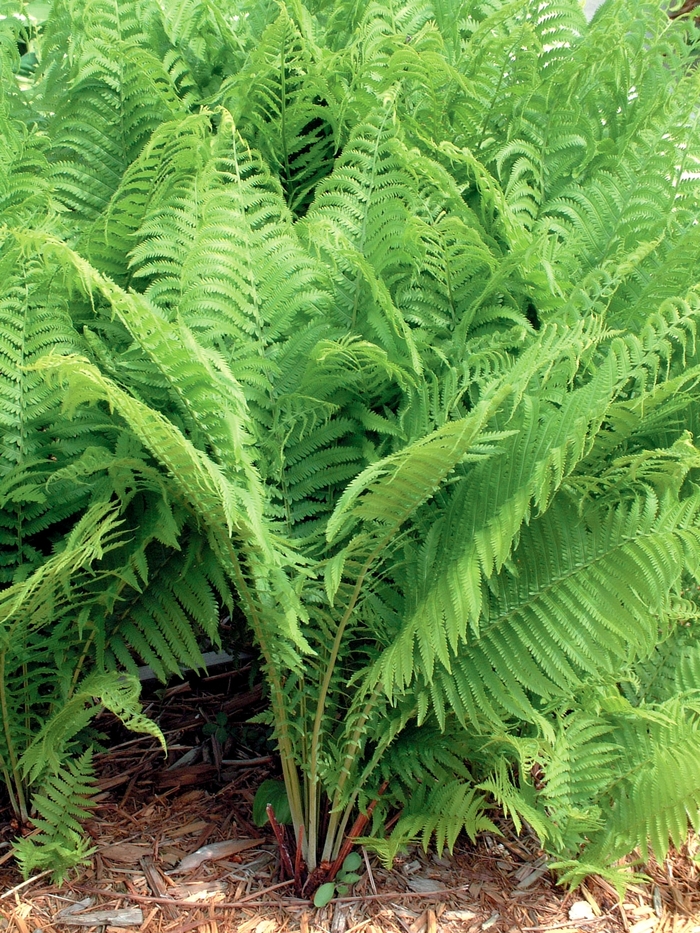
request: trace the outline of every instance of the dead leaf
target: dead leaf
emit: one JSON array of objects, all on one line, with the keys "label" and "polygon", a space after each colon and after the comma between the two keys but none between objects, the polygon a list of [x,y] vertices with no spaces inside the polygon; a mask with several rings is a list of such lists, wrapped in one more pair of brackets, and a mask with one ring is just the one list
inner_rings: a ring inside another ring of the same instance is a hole
[{"label": "dead leaf", "polygon": [[205,861],[225,858],[248,849],[258,846],[265,841],[261,838],[256,839],[242,839],[228,840],[203,846],[192,853],[184,857],[173,871],[177,873],[191,871],[197,868]]}]

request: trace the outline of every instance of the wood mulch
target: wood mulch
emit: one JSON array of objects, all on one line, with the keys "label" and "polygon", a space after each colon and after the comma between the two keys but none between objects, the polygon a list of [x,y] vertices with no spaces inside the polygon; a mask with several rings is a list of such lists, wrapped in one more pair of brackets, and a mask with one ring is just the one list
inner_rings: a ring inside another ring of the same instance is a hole
[{"label": "wood mulch", "polygon": [[[167,761],[152,738],[120,735],[106,719],[100,726],[110,732],[111,748],[96,757],[100,790],[88,829],[96,849],[89,865],[59,888],[40,875],[22,884],[8,848],[12,833],[8,812],[0,812],[0,932],[16,933],[137,933],[343,933],[545,933],[700,933],[700,888],[695,856],[700,847],[696,837],[664,864],[645,867],[653,883],[630,887],[621,905],[612,887],[602,879],[591,879],[574,893],[558,888],[533,835],[516,836],[510,824],[502,822],[503,837],[485,834],[473,845],[462,839],[451,856],[440,857],[414,849],[389,872],[364,851],[361,878],[348,897],[337,899],[320,911],[292,894],[290,882],[279,883],[276,845],[271,832],[251,825],[251,807],[256,787],[275,772],[275,760],[260,731],[246,722],[265,707],[260,687],[245,682],[250,672],[245,669],[186,682],[153,695],[148,713],[159,722],[169,742]],[[221,857],[201,861],[201,855],[179,863],[200,849],[223,843],[204,853]]]}]

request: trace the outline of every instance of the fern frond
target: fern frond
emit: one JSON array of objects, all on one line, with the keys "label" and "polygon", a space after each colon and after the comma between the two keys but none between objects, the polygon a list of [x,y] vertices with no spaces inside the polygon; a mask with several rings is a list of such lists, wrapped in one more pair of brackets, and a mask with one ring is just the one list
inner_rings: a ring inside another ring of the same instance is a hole
[{"label": "fern frond", "polygon": [[614,733],[623,755],[616,769],[617,780],[607,789],[608,807],[605,825],[590,847],[590,857],[612,861],[620,853],[629,851],[630,845],[636,843],[646,858],[651,847],[657,859],[664,859],[671,843],[679,847],[686,838],[689,824],[697,828],[700,802],[700,746],[697,716],[688,712],[674,699],[659,708],[660,716],[655,719],[642,715],[630,718]]},{"label": "fern frond", "polygon": [[52,534],[51,528],[83,509],[87,502],[86,491],[66,483],[59,497],[49,498],[42,486],[49,476],[101,436],[108,421],[98,412],[84,413],[72,424],[60,415],[60,400],[30,367],[49,351],[68,353],[77,351],[82,344],[69,315],[67,302],[50,290],[42,264],[34,258],[22,256],[12,237],[6,237],[0,260],[0,276],[3,284],[0,299],[0,540],[2,547],[0,562],[0,582],[9,582],[16,573],[26,574],[42,561]]},{"label": "fern frond", "polygon": [[421,505],[434,493],[457,464],[465,458],[470,449],[480,443],[503,439],[498,435],[484,433],[485,426],[498,410],[509,393],[509,387],[502,387],[463,419],[449,423],[434,433],[367,469],[348,486],[327,526],[327,537],[332,542],[338,535],[346,534],[356,521],[381,522],[387,526],[386,535],[391,535]]},{"label": "fern frond", "polygon": [[105,208],[126,170],[156,127],[162,122],[182,113],[181,105],[169,74],[151,49],[144,27],[153,16],[142,0],[91,0],[86,4],[63,0],[56,4],[48,28],[57,20],[63,21],[57,35],[65,31],[81,38],[71,46],[71,55],[63,58],[63,48],[46,49],[46,108],[51,111],[50,128],[52,139],[51,157],[58,196],[77,219],[92,220]]},{"label": "fern frond", "polygon": [[53,771],[46,775],[40,792],[35,794],[34,802],[39,815],[32,820],[40,832],[15,842],[14,852],[25,879],[34,870],[50,870],[55,883],[61,884],[70,870],[86,863],[93,851],[82,833],[81,823],[90,816],[90,798],[95,794],[92,750],[88,749],[78,758],[70,761],[59,771]]},{"label": "fern frond", "polygon": [[302,215],[312,201],[314,188],[332,171],[336,145],[334,101],[325,77],[324,62],[316,60],[318,47],[304,35],[283,5],[278,19],[266,29],[248,62],[238,73],[223,98],[245,138],[261,151],[271,169],[280,179],[289,208],[297,215]]},{"label": "fern frond", "polygon": [[140,685],[137,679],[123,674],[113,673],[93,673],[78,684],[63,708],[56,711],[22,756],[21,767],[31,782],[37,781],[45,770],[58,771],[65,756],[66,746],[96,713],[102,707],[109,709],[131,730],[146,733],[158,739],[165,750],[165,741],[157,725],[142,714],[139,701]]},{"label": "fern frond", "polygon": [[405,844],[419,836],[423,848],[427,850],[433,839],[437,852],[441,853],[446,846],[451,853],[458,836],[463,830],[473,841],[479,832],[488,831],[498,833],[496,826],[484,813],[489,808],[486,799],[467,783],[455,780],[442,782],[436,786],[419,785],[412,796],[409,804],[392,832]]},{"label": "fern frond", "polygon": [[[684,568],[683,542],[693,526],[695,503],[659,511],[653,497],[646,501],[615,507],[585,531],[564,506],[554,507],[522,532],[511,568],[490,579],[491,595],[482,600],[484,616],[479,635],[468,635],[445,667],[435,670],[436,685],[431,694],[443,710],[446,702],[458,715],[478,722],[482,713],[498,721],[509,715],[541,722],[530,698],[564,696],[578,685],[586,672],[613,671],[622,656],[630,662],[650,652],[656,637],[658,615],[668,611],[670,592],[677,586]],[[402,634],[379,662],[376,671],[387,689],[401,689],[419,673],[430,680],[435,660],[445,653],[433,631],[439,632],[460,591],[449,589],[421,608],[424,630],[415,650]]]},{"label": "fern frond", "polygon": [[191,530],[185,548],[181,551],[171,548],[143,553],[144,564],[150,556],[147,578],[142,587],[132,586],[123,590],[109,623],[104,649],[105,653],[104,663],[111,666],[116,662],[136,674],[135,654],[152,668],[157,677],[164,682],[169,674],[179,674],[183,665],[196,669],[204,667],[198,640],[199,630],[214,642],[218,639],[219,607],[216,597],[230,601],[230,595],[216,576],[217,562],[209,547]]},{"label": "fern frond", "polygon": [[347,323],[369,339],[379,343],[395,361],[419,370],[421,365],[410,332],[391,297],[390,286],[393,278],[410,268],[411,258],[404,236],[410,208],[416,201],[415,181],[406,154],[398,143],[393,109],[390,104],[386,109],[372,114],[368,122],[356,128],[336,164],[332,175],[318,186],[315,200],[304,221],[302,229],[311,249],[325,255],[336,270],[336,299]]}]

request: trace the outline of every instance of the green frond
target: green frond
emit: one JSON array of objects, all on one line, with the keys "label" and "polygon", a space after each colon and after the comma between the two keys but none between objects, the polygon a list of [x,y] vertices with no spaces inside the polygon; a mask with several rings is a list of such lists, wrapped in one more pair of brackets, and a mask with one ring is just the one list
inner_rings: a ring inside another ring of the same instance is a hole
[{"label": "green frond", "polygon": [[60,414],[60,399],[31,368],[46,352],[71,353],[80,349],[80,340],[69,315],[68,301],[51,290],[43,264],[34,258],[23,256],[11,237],[6,237],[0,261],[2,288],[0,295],[0,504],[0,582],[9,582],[15,573],[26,574],[42,560],[52,533],[50,529],[84,508],[87,502],[86,491],[66,484],[57,498],[47,496],[43,486],[51,474],[77,455],[106,429],[107,421],[99,412],[81,414],[72,424]]},{"label": "green frond", "polygon": [[[567,394],[566,405],[559,409],[547,407],[547,417],[542,417],[544,403],[526,395],[516,417],[493,424],[509,428],[512,433],[499,444],[499,457],[474,466],[455,488],[435,561],[440,569],[431,575],[431,583],[421,595],[395,646],[391,650],[382,675],[390,693],[394,682],[401,689],[410,682],[414,640],[422,657],[429,680],[436,655],[448,666],[447,643],[455,651],[459,642],[466,639],[469,626],[477,633],[483,606],[482,582],[500,569],[507,560],[523,522],[528,521],[534,506],[543,512],[565,478],[585,454],[619,388],[627,381],[628,372],[624,356],[610,351],[607,366],[601,366],[592,382]],[[537,346],[536,366],[544,366],[543,343]],[[512,386],[516,373],[512,370],[507,379]],[[524,373],[528,373],[528,364],[523,356]]]},{"label": "green frond", "polygon": [[110,618],[104,648],[106,665],[111,666],[116,663],[136,674],[137,665],[133,656],[150,665],[157,677],[165,681],[170,674],[180,674],[182,666],[202,670],[203,663],[198,636],[201,631],[214,642],[218,639],[219,607],[217,597],[230,602],[230,595],[216,575],[217,560],[205,543],[191,531],[184,550],[158,548],[144,554],[143,561],[148,561],[147,578],[139,588],[133,585],[123,590]]},{"label": "green frond", "polygon": [[468,783],[452,780],[433,785],[427,784],[419,785],[415,790],[407,807],[391,834],[404,845],[418,838],[426,851],[433,840],[437,852],[441,853],[446,846],[451,853],[459,835],[463,830],[474,841],[478,833],[485,831],[499,832],[487,815],[488,801]]},{"label": "green frond", "polygon": [[126,3],[121,0],[92,0],[86,4],[62,0],[55,4],[46,30],[61,24],[52,35],[79,35],[79,41],[71,43],[71,55],[63,56],[63,46],[45,48],[45,106],[51,113],[48,123],[52,142],[50,155],[57,195],[78,220],[91,221],[105,208],[127,168],[136,157],[152,132],[164,121],[182,113],[177,91],[159,57],[149,46],[148,27],[155,8],[143,0]]},{"label": "green frond", "polygon": [[34,739],[23,755],[20,764],[26,776],[34,783],[47,771],[58,771],[65,756],[67,746],[94,715],[103,707],[114,713],[132,730],[149,734],[158,739],[165,750],[165,741],[157,725],[142,714],[139,701],[140,685],[136,678],[114,672],[92,673],[78,684],[63,707],[56,711]]},{"label": "green frond", "polygon": [[325,76],[327,62],[318,58],[319,49],[301,30],[282,4],[280,15],[265,31],[250,58],[224,93],[223,102],[228,107],[245,138],[262,152],[272,172],[277,175],[284,190],[287,203],[294,214],[303,215],[311,202],[315,187],[332,171],[336,145],[336,116],[333,98]]},{"label": "green frond", "polygon": [[434,681],[433,699],[478,724],[481,714],[500,719],[510,716],[539,721],[533,697],[549,698],[566,695],[580,684],[584,676],[615,669],[622,657],[629,664],[653,650],[659,618],[670,608],[670,594],[679,583],[684,567],[684,539],[693,532],[695,502],[659,510],[653,497],[594,516],[587,530],[562,501],[522,531],[510,566],[492,578],[481,596],[483,616],[478,633],[462,634],[463,646],[439,638],[464,597],[457,588],[431,588],[431,600],[422,603],[420,621],[415,623],[416,636],[410,640],[403,633],[381,659],[376,672],[387,690],[403,690],[416,675]]},{"label": "green frond", "polygon": [[405,235],[411,207],[415,205],[417,192],[409,161],[399,143],[393,108],[389,102],[386,108],[373,113],[368,122],[355,128],[331,175],[317,187],[316,197],[302,225],[302,231],[311,249],[326,259],[335,271],[336,301],[348,325],[386,349],[393,360],[408,363],[418,370],[420,365],[409,330],[392,300],[390,286],[395,277],[408,271],[411,261]]},{"label": "green frond", "polygon": [[192,176],[205,164],[208,157],[207,136],[210,120],[207,114],[202,113],[164,122],[155,130],[139,155],[127,168],[103,213],[95,220],[85,237],[90,261],[123,285],[128,275],[129,254],[135,244],[136,235],[148,212],[163,199],[175,197],[179,189],[184,186],[186,192]]},{"label": "green frond", "polygon": [[81,823],[90,816],[90,798],[95,794],[92,750],[88,749],[78,758],[67,762],[66,766],[46,775],[40,791],[33,796],[38,816],[32,820],[39,833],[22,839],[15,843],[14,852],[23,875],[26,879],[34,870],[50,870],[55,883],[61,884],[69,871],[86,863],[93,851],[82,833]]},{"label": "green frond", "polygon": [[538,762],[543,770],[543,786],[538,796],[538,804],[559,829],[561,850],[573,851],[586,842],[587,837],[604,827],[605,817],[602,802],[610,783],[610,774],[619,767],[621,751],[612,734],[614,726],[600,717],[581,709],[559,718],[554,742],[545,744]]},{"label": "green frond", "polygon": [[478,785],[478,789],[488,792],[502,809],[505,815],[512,820],[516,830],[520,833],[524,820],[531,825],[543,843],[558,836],[557,827],[544,815],[537,808],[528,787],[523,782],[520,787],[516,787],[513,781],[513,776],[506,760],[502,756],[490,776]]},{"label": "green frond", "polygon": [[30,576],[0,591],[0,621],[3,625],[0,635],[0,651],[10,647],[14,628],[18,624],[25,626],[38,627],[47,623],[51,618],[57,601],[63,599],[70,605],[70,595],[61,592],[65,580],[73,578],[77,581],[83,572],[89,573],[93,563],[102,559],[105,553],[117,547],[121,538],[120,523],[115,505],[109,502],[99,502],[88,508],[66,537],[63,547],[36,568]]},{"label": "green frond", "polygon": [[[143,163],[144,181],[133,179],[139,187],[155,175],[164,175],[163,194],[153,198],[139,230],[140,245],[132,251],[132,273],[136,279],[150,279],[148,293],[156,303],[178,312],[208,342],[225,346],[235,362],[244,347],[262,357],[271,345],[289,332],[292,321],[316,316],[328,303],[318,271],[297,243],[279,189],[260,157],[249,149],[235,129],[229,114],[222,110],[216,136],[211,136],[199,174],[183,159],[182,146],[169,146],[159,154],[159,165],[150,154]],[[195,145],[201,146],[202,123],[195,124]],[[195,184],[201,195],[188,203],[188,193]],[[121,203],[116,199],[112,211]]]},{"label": "green frond", "polygon": [[[633,694],[643,703],[662,703],[667,702],[678,696],[687,697],[692,703],[700,686],[700,646],[697,639],[697,619],[693,617],[693,612],[697,613],[695,606],[686,605],[681,620],[672,628],[667,637],[656,646],[650,657],[635,665],[634,672],[639,681]],[[692,592],[695,588],[695,584],[689,584],[688,589]]]},{"label": "green frond", "polygon": [[442,428],[401,451],[368,468],[348,486],[327,526],[327,536],[331,542],[341,534],[346,534],[355,522],[361,520],[386,524],[386,536],[391,535],[421,505],[434,494],[445,479],[476,445],[501,440],[502,436],[487,433],[484,429],[510,392],[509,387],[503,387],[482,403],[471,413],[461,420],[450,422]]},{"label": "green frond", "polygon": [[680,846],[687,836],[689,825],[698,828],[698,811],[700,804],[700,735],[697,715],[688,712],[674,699],[659,708],[659,716],[653,719],[649,716],[629,717],[614,734],[622,753],[615,776],[606,793],[606,821],[598,836],[593,839],[589,854],[595,859],[611,861],[636,844],[646,859],[650,848],[657,859],[664,860],[670,845]]},{"label": "green frond", "polygon": [[[40,238],[46,251],[51,250],[65,262],[68,271],[75,270],[81,287],[90,295],[94,288],[109,300],[114,311],[160,370],[172,391],[212,446],[219,462],[229,476],[241,479],[245,487],[241,516],[247,512],[249,522],[259,523],[261,511],[259,481],[246,448],[247,411],[240,388],[223,363],[207,355],[184,326],[169,323],[145,296],[125,292],[95,270],[84,260],[59,242]],[[199,451],[164,417],[102,378],[98,370],[86,364],[83,368],[84,385],[91,381],[99,398],[98,385],[104,386],[102,392],[113,402],[118,397],[132,414],[130,424],[145,445],[163,454],[165,463],[177,476],[177,469],[173,459],[180,439],[189,450],[183,461],[189,460],[199,477],[196,485],[208,487],[220,504],[215,507],[213,498],[208,504],[222,517],[226,515],[224,526],[231,526],[234,493],[221,468],[212,463]],[[61,369],[70,365],[54,355],[52,360],[47,357],[41,367]],[[152,434],[143,428],[144,420],[160,427]],[[156,436],[162,446],[153,447]],[[80,366],[77,359],[74,373],[78,373]],[[179,358],[172,355],[179,348]],[[210,476],[206,481],[202,469]],[[78,404],[71,403],[72,411]]]},{"label": "green frond", "polygon": [[176,0],[161,5],[164,29],[176,52],[170,56],[172,63],[168,69],[172,75],[175,67],[183,76],[176,82],[180,87],[184,80],[188,82],[192,103],[214,94],[219,90],[222,76],[238,72],[248,50],[250,39],[246,13],[241,4],[236,7],[237,12],[211,0]]},{"label": "green frond", "polygon": [[98,369],[79,357],[46,356],[42,359],[40,371],[53,374],[67,385],[68,398],[75,409],[82,402],[104,399],[116,408],[142,442],[165,467],[181,488],[198,515],[206,516],[220,528],[234,528],[243,517],[235,504],[237,497],[220,468],[203,453],[193,446],[169,420],[159,413],[133,398],[113,383],[102,376]]}]

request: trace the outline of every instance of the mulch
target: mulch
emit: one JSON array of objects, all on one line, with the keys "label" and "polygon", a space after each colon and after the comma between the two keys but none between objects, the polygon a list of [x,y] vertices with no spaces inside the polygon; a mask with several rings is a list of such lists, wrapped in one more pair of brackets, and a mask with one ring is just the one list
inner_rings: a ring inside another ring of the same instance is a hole
[{"label": "mulch", "polygon": [[573,893],[558,887],[533,834],[517,834],[507,821],[500,822],[502,837],[484,833],[475,844],[460,839],[452,855],[410,850],[389,872],[364,850],[361,877],[347,897],[338,898],[320,910],[293,894],[290,882],[279,882],[278,852],[272,831],[252,825],[251,810],[256,787],[275,774],[276,761],[261,729],[249,726],[248,719],[265,708],[260,686],[247,681],[252,672],[246,668],[187,681],[173,688],[153,692],[148,710],[169,739],[167,760],[152,738],[127,736],[105,717],[99,725],[109,734],[111,746],[96,756],[100,790],[87,829],[96,848],[89,865],[58,887],[40,874],[23,885],[9,851],[12,830],[8,813],[0,813],[0,931],[23,933],[191,933],[473,933],[545,933],[700,933],[699,839],[692,835],[685,847],[663,863],[645,866],[652,883],[630,886],[622,905],[608,882],[595,877]]}]

